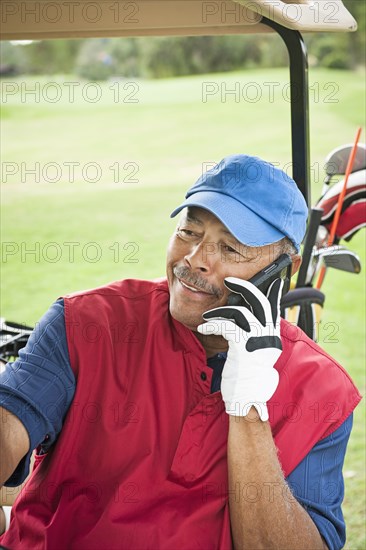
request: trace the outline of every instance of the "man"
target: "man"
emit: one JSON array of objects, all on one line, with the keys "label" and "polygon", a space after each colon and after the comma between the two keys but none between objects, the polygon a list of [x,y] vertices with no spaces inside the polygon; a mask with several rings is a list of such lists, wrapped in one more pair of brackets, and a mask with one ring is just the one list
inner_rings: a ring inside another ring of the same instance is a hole
[{"label": "man", "polygon": [[[30,451],[38,447],[33,475],[15,504],[10,525],[1,542],[9,548],[145,549],[246,548],[308,549],[341,548],[346,538],[341,506],[343,496],[342,465],[352,421],[352,412],[361,397],[344,370],[295,327],[278,318],[282,281],[275,280],[265,296],[247,280],[285,252],[291,255],[294,273],[300,265],[299,248],[304,234],[307,208],[296,184],[281,171],[259,159],[239,154],[224,159],[217,167],[201,176],[172,215],[183,212],[167,252],[167,281],[126,280],[68,296],[52,305],[15,364],[9,367],[1,381],[3,471],[1,481],[13,486],[20,483],[27,473]],[[226,306],[230,292],[241,296],[248,306]]]}]

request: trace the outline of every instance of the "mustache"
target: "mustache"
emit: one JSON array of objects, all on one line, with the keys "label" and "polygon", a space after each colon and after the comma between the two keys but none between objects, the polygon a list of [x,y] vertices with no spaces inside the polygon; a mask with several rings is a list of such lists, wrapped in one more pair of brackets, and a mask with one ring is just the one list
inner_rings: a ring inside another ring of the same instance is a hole
[{"label": "mustache", "polygon": [[175,266],[173,269],[173,273],[177,278],[182,279],[185,283],[190,284],[207,293],[215,295],[218,299],[222,297],[224,293],[221,289],[215,286],[210,284],[203,278],[196,274],[191,272],[189,268],[185,266]]}]

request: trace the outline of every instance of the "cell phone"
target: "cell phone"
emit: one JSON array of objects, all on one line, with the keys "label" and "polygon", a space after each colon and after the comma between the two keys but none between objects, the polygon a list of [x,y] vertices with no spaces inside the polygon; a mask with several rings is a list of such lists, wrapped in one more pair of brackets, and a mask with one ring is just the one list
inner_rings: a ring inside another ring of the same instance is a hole
[{"label": "cell phone", "polygon": [[[289,291],[290,284],[292,265],[291,257],[287,254],[282,254],[280,257],[253,276],[249,281],[262,291],[266,295],[270,286],[275,279],[280,278],[284,281],[282,296]],[[247,308],[248,305],[240,294],[234,293],[230,293],[228,297],[227,305],[246,306]]]}]

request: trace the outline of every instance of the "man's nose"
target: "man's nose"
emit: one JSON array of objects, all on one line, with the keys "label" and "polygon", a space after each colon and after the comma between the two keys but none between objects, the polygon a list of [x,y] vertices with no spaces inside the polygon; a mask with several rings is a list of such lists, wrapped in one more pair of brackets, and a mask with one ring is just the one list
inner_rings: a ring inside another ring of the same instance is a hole
[{"label": "man's nose", "polygon": [[186,264],[193,270],[204,272],[208,272],[211,270],[216,258],[218,251],[218,247],[216,243],[203,241],[193,246],[191,250],[184,257]]}]

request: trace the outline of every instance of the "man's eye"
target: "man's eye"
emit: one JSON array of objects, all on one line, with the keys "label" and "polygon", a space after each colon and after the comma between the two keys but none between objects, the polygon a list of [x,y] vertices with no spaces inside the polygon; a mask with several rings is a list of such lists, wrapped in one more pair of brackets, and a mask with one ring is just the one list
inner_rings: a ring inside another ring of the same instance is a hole
[{"label": "man's eye", "polygon": [[193,232],[189,230],[180,228],[180,229],[177,230],[177,234],[180,236],[187,237],[193,237],[195,235],[194,232]]},{"label": "man's eye", "polygon": [[223,245],[223,248],[225,252],[239,254],[239,252],[235,249],[232,247],[228,245]]}]

